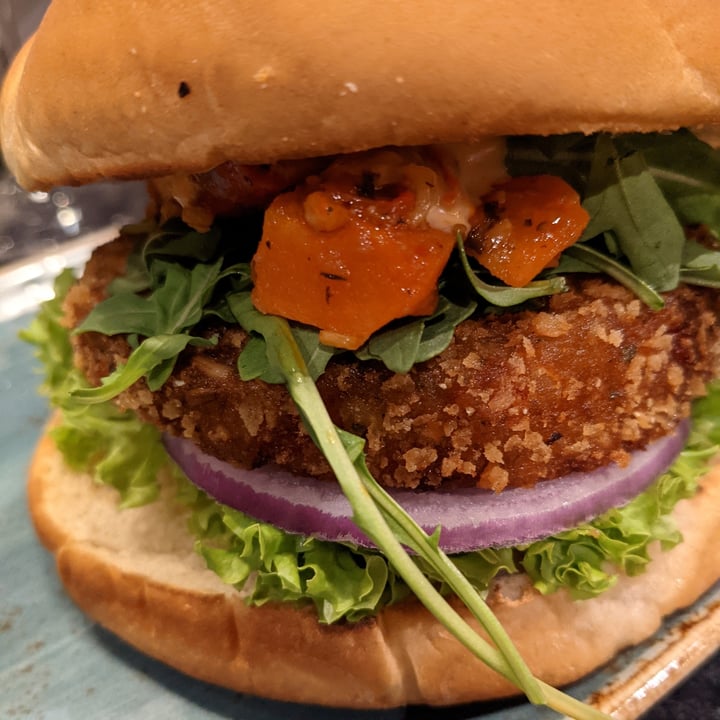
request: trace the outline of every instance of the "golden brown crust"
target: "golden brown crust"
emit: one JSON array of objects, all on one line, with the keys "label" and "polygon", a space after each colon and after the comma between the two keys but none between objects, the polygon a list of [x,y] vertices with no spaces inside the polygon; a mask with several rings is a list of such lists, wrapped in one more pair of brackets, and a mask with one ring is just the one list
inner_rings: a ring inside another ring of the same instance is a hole
[{"label": "golden brown crust", "polygon": [[38,188],[60,183],[82,183],[106,177],[135,177],[207,170],[230,158],[250,164],[393,144],[422,144],[500,134],[654,130],[720,123],[720,65],[716,29],[720,24],[720,5],[714,0],[596,0],[579,4],[570,0],[458,2],[451,9],[436,0],[389,3],[381,0],[315,5],[311,11],[302,3],[227,1],[181,3],[171,0],[101,3],[91,0],[54,0],[38,32],[10,70],[2,101],[2,143],[10,167],[24,186]]},{"label": "golden brown crust", "polygon": [[[365,708],[398,706],[406,703],[453,704],[512,694],[508,684],[473,658],[414,601],[386,609],[378,618],[354,626],[320,627],[311,611],[274,605],[248,609],[237,592],[223,584],[201,564],[183,527],[182,514],[163,501],[135,510],[117,512],[113,490],[94,485],[88,477],[67,470],[52,442],[46,435],[39,445],[31,468],[29,483],[30,510],[40,537],[57,558],[59,573],[69,594],[85,612],[141,650],[199,679],[253,694],[290,701]],[[660,553],[644,575],[622,581],[599,599],[577,603],[560,593],[544,598],[517,578],[494,587],[489,601],[534,671],[552,684],[569,683],[610,659],[620,648],[640,641],[655,631],[664,615],[693,601],[720,576],[720,554],[703,550],[720,542],[720,468],[716,468],[706,479],[697,498],[679,504],[676,515],[686,541],[669,553]]]},{"label": "golden brown crust", "polygon": [[[621,464],[628,461],[628,453],[668,434],[690,411],[690,401],[704,393],[705,383],[720,373],[720,294],[715,290],[683,286],[665,296],[665,308],[652,311],[626,288],[596,278],[579,280],[568,281],[569,291],[547,299],[530,310],[468,319],[456,328],[452,344],[438,356],[413,367],[407,374],[396,374],[380,365],[348,359],[329,365],[318,380],[318,389],[334,423],[366,438],[365,457],[373,476],[385,487],[479,486],[498,491],[580,471],[589,472],[611,461]],[[247,336],[241,328],[213,325],[201,331],[218,339],[212,347],[189,348],[180,355],[170,380],[152,394],[142,380],[118,395],[117,403],[168,433],[190,439],[208,455],[245,468],[274,464],[293,473],[333,480],[330,468],[308,433],[284,385],[241,380],[234,367]],[[133,239],[126,237],[100,247],[88,261],[81,280],[69,291],[63,306],[68,327],[76,327],[105,296],[111,280],[125,271]],[[131,348],[121,336],[87,332],[73,336],[74,362],[91,384],[97,384],[127,360]]]}]

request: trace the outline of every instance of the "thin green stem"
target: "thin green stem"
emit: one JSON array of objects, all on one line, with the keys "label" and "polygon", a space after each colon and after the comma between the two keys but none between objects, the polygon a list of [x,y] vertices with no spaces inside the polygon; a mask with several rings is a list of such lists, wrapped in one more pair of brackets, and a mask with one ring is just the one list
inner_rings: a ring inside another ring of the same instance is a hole
[{"label": "thin green stem", "polygon": [[655,310],[661,309],[664,305],[664,301],[661,295],[645,281],[615,260],[582,243],[577,243],[564,251],[568,256],[576,258],[599,271],[605,273],[630,290],[649,307]]},{"label": "thin green stem", "polygon": [[[494,614],[478,594],[472,585],[442,549],[433,544],[427,534],[375,480],[368,472],[361,473],[361,478],[376,504],[382,511],[386,519],[390,518],[399,525],[411,548],[425,559],[445,581],[485,629],[512,669],[518,686],[524,688],[537,687],[535,678],[522,658],[514,644]],[[533,698],[527,695],[532,702],[542,702]]]},{"label": "thin green stem", "polygon": [[[275,347],[276,358],[286,379],[288,390],[314,432],[317,442],[331,466],[353,509],[355,522],[385,554],[419,600],[458,640],[490,667],[518,686],[534,704],[546,704],[581,720],[597,720],[608,716],[558,691],[547,692],[548,688],[534,677],[503,628],[479,595],[445,554],[432,544],[428,536],[377,484],[369,473],[360,473],[346,451],[313,381],[304,368],[304,361],[286,323],[282,323],[282,331],[272,339],[279,340],[290,352],[283,352],[281,347]],[[412,540],[415,547],[436,569],[484,627],[498,647],[494,648],[481,638],[438,592],[413,561],[390,528],[385,516],[390,517]]]},{"label": "thin green stem", "polygon": [[[355,462],[348,452],[305,365],[305,361],[286,321],[270,316],[264,316],[244,304],[237,303],[233,310],[246,329],[259,332],[265,336],[268,358],[281,372],[290,394],[331,467],[353,510],[353,520],[384,553],[419,601],[466,647],[483,662],[521,689],[532,703],[546,705],[577,720],[607,720],[608,716],[543,683],[532,675],[502,627],[481,598],[448,557],[441,552],[427,535],[376,483],[361,461]],[[442,596],[419,568],[405,549],[401,540],[415,549],[432,565],[481,623],[498,647],[490,646]]]},{"label": "thin green stem", "polygon": [[[296,378],[288,384],[292,398],[303,408],[313,407],[312,426],[321,449],[325,455],[353,509],[353,520],[384,553],[418,598],[450,631],[461,642],[493,669],[503,675],[521,688],[534,704],[546,704],[545,697],[534,677],[513,647],[512,652],[513,662],[478,636],[468,624],[444,599],[413,561],[390,528],[383,513],[346,452],[329,416],[320,417],[315,405],[320,399],[314,384],[308,383],[304,377]],[[451,586],[460,586],[457,576],[460,571],[450,573],[442,561],[436,560],[436,552],[426,552],[430,540],[425,536],[426,542],[417,543],[424,557],[434,565]],[[492,628],[482,623],[491,636],[498,635],[502,636],[501,644],[507,649],[512,643],[494,617]],[[487,614],[473,609],[473,614],[484,620],[490,611],[474,590],[471,602],[474,608],[480,605],[487,609]]]}]

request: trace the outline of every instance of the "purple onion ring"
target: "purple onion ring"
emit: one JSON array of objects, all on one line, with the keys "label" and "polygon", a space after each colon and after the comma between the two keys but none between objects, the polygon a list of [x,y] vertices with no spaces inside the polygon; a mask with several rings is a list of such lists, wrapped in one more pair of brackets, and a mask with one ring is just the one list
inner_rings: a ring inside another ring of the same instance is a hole
[{"label": "purple onion ring", "polygon": [[[587,521],[611,508],[625,504],[645,489],[669,467],[683,448],[689,432],[689,422],[682,422],[673,433],[632,454],[627,467],[612,464],[588,473],[573,473],[555,480],[539,482],[534,488],[515,488],[498,493],[477,489],[425,491],[395,490],[390,493],[427,533],[431,533],[441,525],[440,546],[449,554],[489,547],[513,546],[540,539]],[[333,541],[344,541],[371,547],[371,543],[352,521],[350,505],[338,484],[296,476],[272,466],[246,471],[202,453],[191,441],[166,435],[163,439],[168,452],[193,483],[219,502],[290,532]]]}]

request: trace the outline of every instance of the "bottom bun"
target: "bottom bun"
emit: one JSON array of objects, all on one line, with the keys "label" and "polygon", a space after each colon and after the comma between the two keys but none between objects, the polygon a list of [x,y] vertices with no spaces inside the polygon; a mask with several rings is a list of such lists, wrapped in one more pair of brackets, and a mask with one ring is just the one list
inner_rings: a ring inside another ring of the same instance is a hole
[{"label": "bottom bun", "polygon": [[[272,604],[249,608],[237,591],[221,582],[193,551],[193,540],[185,529],[185,514],[171,502],[156,502],[138,509],[118,510],[115,490],[96,485],[87,475],[71,472],[65,464],[48,435],[40,441],[30,470],[29,503],[36,530],[43,543],[55,554],[59,574],[71,598],[92,618],[140,650],[193,677],[239,691],[279,700],[354,708],[379,708],[415,704],[445,705],[490,699],[517,693],[512,686],[473,657],[414,600],[384,609],[377,617],[352,625],[324,626],[317,623],[313,609]],[[536,675],[556,686],[576,680],[612,658],[622,647],[642,641],[657,629],[665,615],[696,600],[720,575],[720,472],[717,466],[706,478],[696,498],[679,503],[675,515],[686,540],[670,552],[660,553],[642,576],[621,579],[614,588],[594,600],[574,602],[562,591],[545,598],[534,590],[521,575],[496,582],[489,595],[490,604]]]}]

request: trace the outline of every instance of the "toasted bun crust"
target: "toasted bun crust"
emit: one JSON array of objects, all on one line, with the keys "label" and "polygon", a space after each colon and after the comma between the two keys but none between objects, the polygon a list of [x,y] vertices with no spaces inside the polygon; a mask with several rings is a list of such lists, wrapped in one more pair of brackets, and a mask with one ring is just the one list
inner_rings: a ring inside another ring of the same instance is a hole
[{"label": "toasted bun crust", "polygon": [[54,0],[41,26],[11,67],[2,100],[2,144],[9,166],[23,185],[34,190],[60,183],[83,183],[102,178],[127,178],[206,170],[228,159],[254,163],[343,152],[391,144],[420,144],[506,134],[657,130],[720,123],[720,47],[715,36],[720,23],[720,4],[713,0],[541,0],[531,3],[514,0],[464,0],[449,6],[436,0],[356,2],[313,4],[281,2],[141,0],[131,3],[99,3],[94,0]]},{"label": "toasted bun crust", "polygon": [[[59,574],[70,596],[86,613],[139,649],[192,676],[240,691],[283,700],[347,707],[376,708],[418,703],[441,705],[493,698],[514,693],[513,688],[474,658],[417,603],[409,602],[386,609],[375,619],[352,626],[320,626],[311,611],[271,604],[256,609],[245,606],[239,593],[225,585],[201,563],[184,528],[182,511],[163,501],[139,509],[118,511],[114,491],[66,468],[52,441],[46,435],[38,446],[30,472],[28,501],[39,537],[56,556]],[[720,471],[719,467],[707,477],[698,496],[677,506],[677,518],[686,540],[671,552],[660,553],[643,576],[622,579],[615,588],[593,601],[573,602],[562,592],[543,598],[519,577],[497,585],[490,594],[491,605],[536,674],[556,686],[573,681],[610,659],[623,647],[641,641],[657,629],[663,616],[692,602],[720,576],[720,553],[706,551],[720,543]]]}]

